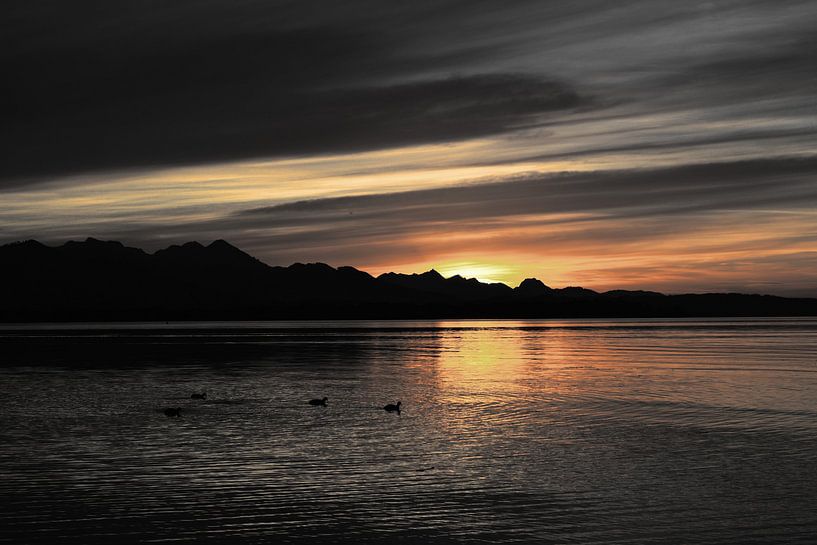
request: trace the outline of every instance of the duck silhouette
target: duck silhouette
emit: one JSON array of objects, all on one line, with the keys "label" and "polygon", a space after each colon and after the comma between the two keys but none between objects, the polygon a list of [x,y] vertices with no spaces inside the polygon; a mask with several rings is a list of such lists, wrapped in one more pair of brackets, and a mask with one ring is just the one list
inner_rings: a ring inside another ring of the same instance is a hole
[{"label": "duck silhouette", "polygon": [[179,417],[181,413],[181,408],[165,408],[163,412],[168,417]]},{"label": "duck silhouette", "polygon": [[395,412],[400,415],[402,402],[400,401],[399,401],[395,404],[388,404],[382,408],[384,409],[384,410],[388,412]]},{"label": "duck silhouette", "polygon": [[190,396],[192,400],[193,399],[198,399],[205,400],[207,395],[206,392],[204,392],[200,394],[198,393],[194,393]]},{"label": "duck silhouette", "polygon": [[321,399],[311,399],[308,403],[313,406],[327,406],[328,397],[325,397]]}]

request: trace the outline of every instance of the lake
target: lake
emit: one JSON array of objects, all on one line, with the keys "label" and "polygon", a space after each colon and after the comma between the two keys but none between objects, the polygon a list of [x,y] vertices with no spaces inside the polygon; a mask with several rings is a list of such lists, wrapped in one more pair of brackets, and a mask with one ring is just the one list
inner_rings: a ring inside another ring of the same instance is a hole
[{"label": "lake", "polygon": [[[4,325],[0,331],[0,543],[298,543],[458,543],[689,544],[813,543],[817,540],[817,319],[284,322]],[[382,406],[402,400],[402,413],[387,413]],[[181,406],[182,416],[169,419],[162,410]],[[309,406],[307,400],[327,396],[327,407]],[[191,400],[190,395],[206,391],[206,400]]]}]

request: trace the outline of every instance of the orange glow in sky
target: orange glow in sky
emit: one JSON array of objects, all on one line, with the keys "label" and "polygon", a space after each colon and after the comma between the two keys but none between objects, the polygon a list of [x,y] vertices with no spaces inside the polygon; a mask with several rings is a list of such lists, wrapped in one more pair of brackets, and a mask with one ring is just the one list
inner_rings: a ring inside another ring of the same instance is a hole
[{"label": "orange glow in sky", "polygon": [[601,3],[590,10],[572,2],[497,3],[484,10],[462,4],[408,3],[395,10],[377,2],[368,10],[343,2],[315,10],[302,3],[197,2],[132,14],[125,10],[77,11],[67,3],[53,2],[42,8],[16,10],[2,54],[15,95],[4,103],[4,160],[0,172],[0,244],[32,238],[49,244],[95,236],[154,251],[172,244],[224,239],[272,266],[311,261],[353,266],[371,273],[437,271],[514,286],[532,276],[553,287],[579,285],[593,289],[646,289],[673,293],[728,291],[817,296],[817,110],[814,106],[814,29],[817,24],[817,4],[805,2]]}]

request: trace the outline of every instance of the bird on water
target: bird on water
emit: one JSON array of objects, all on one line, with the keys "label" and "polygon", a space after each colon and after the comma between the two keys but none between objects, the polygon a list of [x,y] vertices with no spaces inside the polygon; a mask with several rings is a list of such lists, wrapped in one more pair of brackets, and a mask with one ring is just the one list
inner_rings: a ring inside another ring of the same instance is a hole
[{"label": "bird on water", "polygon": [[204,392],[200,394],[198,393],[194,393],[190,396],[192,400],[193,399],[199,399],[203,400],[206,399],[206,392]]},{"label": "bird on water", "polygon": [[308,402],[310,405],[317,406],[325,406],[327,405],[328,397],[325,397],[321,399],[312,399]]},{"label": "bird on water", "polygon": [[389,404],[383,407],[385,411],[390,412],[395,412],[399,414],[400,414],[401,410],[401,405],[402,403],[403,402],[399,401],[395,404]]},{"label": "bird on water", "polygon": [[168,417],[179,417],[181,413],[181,408],[167,408],[165,409],[164,410],[164,414]]}]

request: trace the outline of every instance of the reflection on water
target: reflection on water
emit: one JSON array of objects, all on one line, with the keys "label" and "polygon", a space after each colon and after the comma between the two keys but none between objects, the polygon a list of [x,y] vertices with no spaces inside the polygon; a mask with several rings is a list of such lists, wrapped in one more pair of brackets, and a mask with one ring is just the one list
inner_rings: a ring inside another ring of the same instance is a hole
[{"label": "reflection on water", "polygon": [[[0,543],[204,542],[209,543],[332,542],[709,543],[815,543],[817,517],[817,320],[778,320],[518,322],[356,322],[6,326],[0,328]],[[402,415],[385,413],[383,404],[403,400]],[[182,418],[166,418],[163,408],[182,406]],[[326,395],[328,407],[311,407],[305,401]],[[207,390],[207,400],[190,400],[190,393]]]}]

